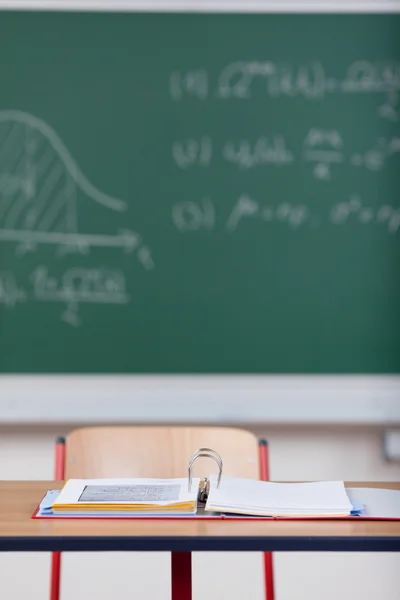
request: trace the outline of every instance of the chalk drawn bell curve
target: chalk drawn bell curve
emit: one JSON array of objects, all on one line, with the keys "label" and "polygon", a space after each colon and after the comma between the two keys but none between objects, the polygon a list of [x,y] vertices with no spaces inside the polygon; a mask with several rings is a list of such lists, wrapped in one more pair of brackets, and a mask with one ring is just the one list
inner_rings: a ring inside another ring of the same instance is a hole
[{"label": "chalk drawn bell curve", "polygon": [[131,248],[140,246],[140,237],[135,233],[125,231],[121,234],[113,236],[98,234],[93,235],[78,232],[77,215],[77,192],[81,191],[93,201],[113,211],[122,212],[128,208],[124,201],[101,192],[87,179],[55,130],[38,117],[18,110],[2,110],[0,114],[0,241],[65,244],[85,243],[89,246],[93,245]]}]

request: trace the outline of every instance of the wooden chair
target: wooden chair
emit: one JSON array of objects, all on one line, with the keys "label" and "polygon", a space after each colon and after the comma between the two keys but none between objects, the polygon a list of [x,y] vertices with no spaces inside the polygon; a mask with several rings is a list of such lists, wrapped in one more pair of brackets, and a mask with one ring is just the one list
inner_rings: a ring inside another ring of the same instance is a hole
[{"label": "wooden chair", "polygon": [[[228,475],[265,480],[269,480],[268,447],[264,440],[258,441],[256,437],[248,431],[223,427],[115,426],[113,427],[94,427],[78,429],[70,433],[66,441],[62,438],[56,439],[55,456],[55,479],[131,477],[165,478],[186,477],[189,458],[199,447],[209,447],[214,449],[223,457],[223,474]],[[171,557],[172,600],[191,598],[191,552],[180,553],[176,552]],[[52,556],[51,579],[51,600],[59,600],[60,590],[61,554],[56,552]],[[272,554],[264,553],[264,560],[266,600],[274,600]],[[203,464],[207,459],[201,458],[195,463],[194,476],[202,476],[206,472],[214,472],[215,468],[213,461]],[[182,579],[182,573],[187,573],[187,577]]]}]

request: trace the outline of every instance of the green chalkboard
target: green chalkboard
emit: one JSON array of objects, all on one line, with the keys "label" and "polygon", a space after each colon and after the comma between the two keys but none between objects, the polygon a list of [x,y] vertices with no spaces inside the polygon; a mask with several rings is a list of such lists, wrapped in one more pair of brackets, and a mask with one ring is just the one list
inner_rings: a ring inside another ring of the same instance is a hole
[{"label": "green chalkboard", "polygon": [[400,15],[192,14],[0,12],[0,372],[13,373],[400,373]]}]

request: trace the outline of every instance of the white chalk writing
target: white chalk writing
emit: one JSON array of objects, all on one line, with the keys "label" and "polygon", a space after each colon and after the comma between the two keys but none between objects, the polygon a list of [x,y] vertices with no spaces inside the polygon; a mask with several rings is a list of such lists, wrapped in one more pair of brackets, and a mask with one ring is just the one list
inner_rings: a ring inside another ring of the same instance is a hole
[{"label": "white chalk writing", "polygon": [[226,162],[236,166],[239,170],[247,170],[259,167],[287,167],[299,160],[311,165],[313,177],[317,180],[324,181],[330,181],[338,167],[345,164],[349,164],[354,167],[363,167],[372,172],[381,170],[390,162],[400,158],[400,137],[384,138],[379,138],[372,147],[358,153],[346,152],[345,140],[340,132],[336,129],[321,128],[311,127],[302,140],[302,148],[297,157],[295,151],[289,147],[284,135],[279,133],[259,137],[253,142],[248,139],[226,141],[219,148],[208,135],[197,139],[191,138],[183,142],[174,142],[172,148],[172,154],[176,164],[183,170],[193,167],[210,167],[214,156],[217,161],[219,154]]},{"label": "white chalk writing", "polygon": [[226,142],[222,150],[223,158],[227,161],[236,164],[242,169],[249,169],[256,166],[265,165],[271,165],[280,166],[290,164],[294,162],[294,157],[293,152],[288,149],[283,135],[275,135],[270,138],[264,137],[259,138],[253,146],[248,140],[243,140],[237,143],[230,141]]},{"label": "white chalk writing", "polygon": [[[211,199],[207,199],[206,205],[193,202],[174,205],[173,210],[173,221],[177,229],[182,232],[194,232],[204,229],[213,230],[219,227],[225,229],[229,233],[233,233],[246,223],[264,222],[270,224],[274,223],[287,226],[294,231],[305,226],[315,229],[321,226],[336,226],[348,224],[365,225],[371,224],[377,227],[382,227],[390,234],[396,234],[400,228],[400,209],[390,205],[383,205],[376,207],[364,205],[362,199],[356,194],[351,195],[348,200],[336,203],[331,207],[324,208],[324,216],[320,210],[314,214],[312,210],[303,203],[289,202],[263,202],[254,198],[250,194],[244,193],[233,203],[228,215],[224,217],[221,210],[217,219],[217,212]],[[176,218],[176,212],[187,211],[186,217]]]},{"label": "white chalk writing", "polygon": [[183,232],[194,231],[200,229],[210,229],[214,226],[215,218],[215,213],[213,205],[207,197],[199,203],[189,201],[180,203],[174,205],[172,211],[172,218],[177,229]]},{"label": "white chalk writing", "polygon": [[[117,248],[132,252],[139,251],[142,245],[141,236],[135,232],[123,231],[111,234],[100,232],[90,234],[78,230],[78,195],[82,192],[92,203],[93,211],[98,204],[116,213],[127,211],[128,206],[125,201],[103,193],[87,179],[55,130],[42,120],[30,114],[15,110],[0,111],[0,242],[15,242],[17,256],[22,256],[27,252],[33,251],[41,244],[73,248],[82,253],[86,252],[92,247]],[[149,268],[150,260],[142,266]]]},{"label": "white chalk writing", "polygon": [[[333,77],[327,73],[321,62],[317,60],[307,63],[291,64],[267,59],[263,61],[245,61],[239,60],[228,64],[222,68],[217,78],[215,96],[223,101],[232,98],[240,100],[249,100],[256,94],[263,93],[274,99],[283,96],[291,98],[300,97],[313,101],[319,100],[330,94],[380,94],[387,95],[387,107],[383,109],[383,115],[390,119],[397,118],[398,100],[392,94],[400,91],[400,61],[373,62],[364,60],[355,61],[339,77]],[[175,71],[170,74],[170,96],[177,102],[191,96],[203,101],[210,97],[210,77],[205,67],[182,73]]]}]

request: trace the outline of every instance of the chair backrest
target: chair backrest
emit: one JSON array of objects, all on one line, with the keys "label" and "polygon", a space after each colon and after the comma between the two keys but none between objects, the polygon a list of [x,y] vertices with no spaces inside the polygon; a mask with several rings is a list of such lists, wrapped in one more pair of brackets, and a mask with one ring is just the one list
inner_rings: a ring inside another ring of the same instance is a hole
[{"label": "chair backrest", "polygon": [[[223,474],[259,479],[259,459],[257,438],[250,432],[235,428],[213,427],[147,426],[109,426],[83,428],[72,431],[67,438],[66,445],[65,478],[142,477],[167,478],[186,477],[190,457],[199,447],[210,447],[221,455],[223,462]],[[218,472],[218,467],[211,459],[199,458],[195,463],[193,474],[200,477]]]}]

